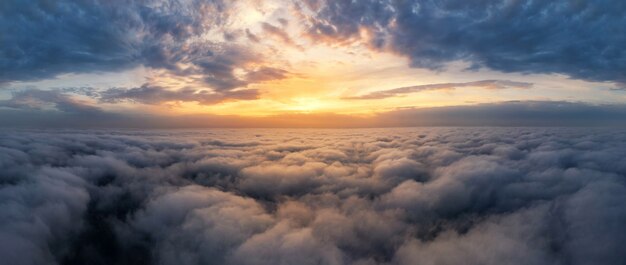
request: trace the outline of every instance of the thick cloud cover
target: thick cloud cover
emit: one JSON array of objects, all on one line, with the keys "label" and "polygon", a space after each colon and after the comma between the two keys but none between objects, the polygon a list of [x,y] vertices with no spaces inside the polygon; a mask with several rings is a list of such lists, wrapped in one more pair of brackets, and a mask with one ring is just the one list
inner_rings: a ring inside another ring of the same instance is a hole
[{"label": "thick cloud cover", "polygon": [[622,47],[626,46],[626,37],[622,25],[626,24],[626,2],[610,0],[586,1],[561,0],[551,1],[444,0],[440,1],[424,0],[397,1],[392,0],[338,1],[314,0],[304,0],[305,16],[309,24],[309,35],[315,39],[335,42],[359,39],[365,36],[373,48],[392,51],[409,57],[413,66],[440,70],[448,61],[463,60],[472,63],[474,68],[485,67],[505,72],[548,73],[560,73],[576,78],[597,81],[611,81],[625,86],[626,53]]},{"label": "thick cloud cover", "polygon": [[0,131],[0,256],[9,264],[409,264],[625,264],[626,258],[621,246],[626,239],[626,131],[605,129],[483,128],[422,128],[416,129],[303,130],[264,130],[128,131]]},{"label": "thick cloud cover", "polygon": [[[464,60],[472,63],[474,68],[485,67],[505,72],[556,73],[593,81],[609,81],[623,85],[626,81],[626,53],[622,47],[626,46],[626,34],[622,33],[626,20],[626,3],[614,0],[580,1],[567,0],[549,1],[518,1],[414,0],[407,1],[385,0],[341,1],[311,0],[285,0],[284,6],[296,6],[297,23],[303,23],[303,34],[316,41],[345,42],[363,38],[375,49],[394,52],[409,57],[413,66],[438,70],[450,61]],[[163,69],[176,76],[194,76],[216,91],[226,91],[255,82],[254,66],[265,59],[233,41],[239,35],[246,35],[250,45],[259,42],[260,38],[248,29],[230,33],[226,26],[239,19],[235,1],[211,0],[70,0],[4,0],[0,4],[0,83],[46,79],[62,74],[101,71],[117,71],[141,65],[156,69]],[[262,23],[262,33],[287,45],[296,45],[283,28],[289,23],[281,17],[278,24]],[[251,73],[249,77],[236,76],[235,68],[242,68]],[[273,79],[282,77],[281,69],[275,69]],[[206,35],[218,35],[224,38],[205,39]]]},{"label": "thick cloud cover", "polygon": [[[162,71],[162,75],[183,78],[193,84],[193,88],[184,88],[177,91],[160,91],[159,84],[147,83],[138,88],[118,88],[107,91],[110,100],[134,100],[134,95],[149,93],[147,103],[163,100],[188,100],[190,95],[197,96],[201,104],[212,104],[230,99],[256,99],[257,91],[232,91],[252,83],[285,78],[289,73],[282,69],[255,66],[264,60],[260,55],[241,45],[227,40],[217,39],[209,40],[202,36],[222,29],[228,23],[233,2],[217,0],[194,0],[190,1],[150,0],[127,1],[123,0],[70,0],[51,1],[39,0],[8,0],[0,2],[0,85],[8,82],[50,79],[62,74],[119,71],[141,66]],[[235,75],[235,68],[243,71],[245,75]],[[211,88],[212,93],[199,88]]]}]

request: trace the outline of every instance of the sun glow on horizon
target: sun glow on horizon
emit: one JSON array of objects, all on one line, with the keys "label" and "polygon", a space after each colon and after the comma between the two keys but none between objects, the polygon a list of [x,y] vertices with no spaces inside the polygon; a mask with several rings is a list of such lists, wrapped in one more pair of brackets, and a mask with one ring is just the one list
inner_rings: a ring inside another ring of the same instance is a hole
[{"label": "sun glow on horizon", "polygon": [[[45,110],[68,111],[87,110],[109,112],[121,115],[128,113],[163,115],[223,115],[249,117],[262,117],[296,114],[332,114],[354,116],[368,116],[400,109],[472,105],[513,101],[563,101],[596,104],[613,104],[626,102],[619,78],[585,77],[586,71],[572,72],[567,67],[558,72],[545,68],[514,71],[515,67],[490,67],[482,62],[492,57],[461,57],[467,50],[447,45],[447,38],[423,39],[397,20],[409,19],[395,15],[383,20],[369,21],[374,14],[363,14],[361,20],[352,22],[343,14],[325,13],[313,2],[271,0],[267,1],[245,0],[218,4],[189,1],[175,7],[163,6],[155,9],[154,17],[140,13],[127,19],[133,23],[120,25],[129,28],[128,35],[118,36],[122,44],[110,48],[141,48],[147,50],[132,50],[119,56],[130,59],[122,65],[98,68],[96,63],[85,65],[77,61],[81,67],[95,69],[83,71],[79,68],[65,71],[60,67],[27,72],[34,77],[17,77],[1,84],[8,88],[0,93],[0,102],[5,101],[9,107],[37,108],[32,102],[45,101]],[[337,16],[338,21],[323,19],[325,15]],[[383,13],[398,11],[393,9],[378,10]],[[47,71],[57,70],[58,74],[46,75]],[[22,98],[13,96],[15,92],[23,93]],[[486,51],[472,50],[480,56]],[[116,51],[108,55],[118,59]],[[424,33],[439,36],[436,31]],[[93,54],[94,60],[100,58],[100,54]],[[439,45],[452,51],[439,50]],[[354,1],[347,6],[360,4]],[[332,8],[346,8],[339,5]],[[142,26],[134,28],[129,24]]]}]

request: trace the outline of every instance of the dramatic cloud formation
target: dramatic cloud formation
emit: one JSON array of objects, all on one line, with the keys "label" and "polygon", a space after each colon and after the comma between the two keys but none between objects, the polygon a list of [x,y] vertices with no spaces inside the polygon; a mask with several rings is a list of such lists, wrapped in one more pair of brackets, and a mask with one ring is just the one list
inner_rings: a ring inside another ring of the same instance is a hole
[{"label": "dramatic cloud formation", "polygon": [[626,38],[621,25],[626,24],[626,2],[605,0],[597,1],[475,1],[455,0],[433,1],[425,0],[397,1],[389,0],[343,1],[306,0],[304,5],[309,12],[305,12],[309,25],[308,34],[314,39],[343,42],[365,38],[374,49],[389,50],[409,57],[413,66],[440,70],[446,63],[458,60],[464,60],[472,63],[474,68],[485,67],[505,72],[546,73],[561,73],[576,78],[598,81],[609,81],[626,84],[626,54],[622,48],[626,43]]},{"label": "dramatic cloud formation", "polygon": [[595,264],[618,265],[626,262],[621,243],[626,240],[626,134],[622,129],[422,128],[389,130],[225,130],[140,132],[136,131],[3,131],[0,146],[0,254],[8,264],[386,264]]},{"label": "dramatic cloud formation", "polygon": [[[344,41],[364,38],[376,49],[393,51],[410,57],[413,66],[437,69],[447,62],[466,59],[479,67],[487,67],[505,72],[560,73],[577,78],[599,81],[625,82],[624,70],[624,54],[621,47],[626,45],[626,37],[620,29],[625,22],[626,5],[619,1],[482,1],[470,4],[463,0],[429,1],[393,1],[387,0],[353,1],[296,0],[284,2],[285,6],[296,6],[307,34],[316,41]],[[168,70],[179,75],[202,75],[206,83],[218,90],[225,90],[244,85],[249,82],[234,75],[233,69],[264,60],[261,55],[255,54],[247,47],[233,41],[243,34],[254,43],[259,42],[259,36],[248,29],[237,29],[230,32],[228,26],[246,14],[239,14],[237,3],[218,0],[172,1],[165,0],[115,1],[86,0],[69,1],[7,0],[0,4],[0,32],[3,37],[3,45],[0,51],[0,82],[43,79],[66,73],[120,70],[139,65]],[[287,45],[296,45],[284,28],[289,24],[285,18],[277,18],[278,24],[261,21],[261,31]],[[205,38],[217,34],[221,38]]]},{"label": "dramatic cloud formation", "polygon": [[345,97],[345,99],[381,99],[406,94],[432,90],[453,90],[460,87],[477,87],[485,89],[500,89],[517,88],[526,89],[532,87],[532,83],[510,81],[508,80],[481,80],[483,81],[478,81],[462,83],[451,83],[433,84],[404,87],[387,90],[373,92],[365,95],[352,97]]},{"label": "dramatic cloud formation", "polygon": [[[0,52],[0,84],[13,81],[23,81],[47,79],[66,73],[85,73],[97,71],[119,71],[142,65],[156,70],[163,71],[161,75],[177,78],[187,78],[186,82],[213,90],[216,94],[208,95],[201,89],[182,89],[170,88],[168,92],[151,92],[152,98],[134,100],[152,103],[171,93],[171,100],[185,100],[189,94],[198,94],[201,104],[213,104],[230,99],[257,99],[253,92],[232,92],[235,88],[245,87],[250,83],[285,78],[288,74],[285,70],[258,66],[264,59],[247,47],[224,40],[209,39],[202,36],[207,35],[229,23],[229,10],[234,4],[229,1],[169,1],[153,0],[131,1],[10,1],[0,3],[0,32],[3,42]],[[160,84],[146,84],[140,88],[133,88],[125,93],[115,90],[108,94],[137,94]],[[236,69],[244,72],[245,76],[237,76]]]},{"label": "dramatic cloud formation", "polygon": [[[444,265],[451,264],[624,265],[626,261],[626,128],[615,128],[626,123],[626,1],[528,0],[338,0],[0,0],[0,263],[14,265],[154,264],[165,265],[314,265]],[[210,127],[305,127],[310,129],[188,129]],[[374,127],[407,127],[411,126],[484,126],[474,127],[363,129]],[[548,128],[539,126],[585,126],[589,128]],[[362,129],[317,129],[313,127],[358,128]]]},{"label": "dramatic cloud formation", "polygon": [[[302,0],[62,0],[3,0],[0,6],[0,98],[3,107],[23,108],[49,101],[43,110],[84,107],[103,112],[119,111],[136,116],[191,114],[225,115],[253,117],[307,113],[347,115],[369,115],[401,108],[445,106],[533,100],[582,102],[587,105],[623,104],[626,100],[621,92],[626,88],[626,36],[622,27],[626,22],[626,4],[618,0],[579,1],[569,0],[544,1],[452,0],[374,0],[352,1]],[[35,117],[29,123],[38,123],[44,117]],[[88,109],[69,111],[82,114]],[[29,114],[36,113],[37,108],[30,108]],[[60,115],[53,110],[45,115]],[[532,87],[528,92],[516,90]]]}]

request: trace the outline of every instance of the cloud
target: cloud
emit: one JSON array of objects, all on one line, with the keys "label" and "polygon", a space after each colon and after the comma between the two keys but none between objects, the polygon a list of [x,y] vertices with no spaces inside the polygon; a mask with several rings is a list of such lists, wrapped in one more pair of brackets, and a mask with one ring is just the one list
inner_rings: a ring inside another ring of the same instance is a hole
[{"label": "cloud", "polygon": [[[367,117],[326,113],[313,114],[299,113],[260,117],[250,117],[231,115],[213,115],[209,114],[189,115],[168,115],[125,113],[109,110],[99,110],[92,104],[63,95],[66,99],[57,106],[55,97],[39,97],[36,101],[24,101],[19,98],[2,101],[0,108],[0,127],[61,128],[259,128],[295,127],[300,128],[355,128],[431,126],[619,126],[624,123],[626,115],[626,106],[617,104],[610,105],[595,105],[577,102],[555,101],[513,101],[456,106],[420,108],[402,108]],[[115,102],[128,101],[146,104],[158,104],[166,102],[197,102],[201,104],[211,104],[232,100],[253,100],[259,95],[255,89],[245,89],[218,93],[192,89],[172,90],[148,85],[137,88],[115,88],[99,92],[89,92],[92,98],[106,102]],[[36,102],[37,108],[28,107]],[[49,107],[58,111],[49,111]]]},{"label": "cloud", "polygon": [[[176,90],[146,83],[139,87],[131,88],[118,88],[98,89],[90,87],[71,87],[48,90],[34,89],[21,90],[13,92],[11,98],[6,100],[0,100],[0,106],[18,112],[22,111],[31,113],[38,112],[42,115],[51,115],[44,112],[50,109],[68,114],[79,114],[89,116],[117,116],[113,113],[109,113],[98,107],[95,103],[117,103],[126,101],[143,104],[158,105],[173,102],[196,102],[203,105],[214,105],[225,101],[240,100],[254,100],[259,98],[259,91],[255,89],[246,89],[217,92],[202,89],[184,88]],[[261,71],[255,78],[258,82],[262,79],[269,79],[282,72],[275,73],[270,69]],[[93,100],[94,102],[78,99],[76,95],[81,95]]]},{"label": "cloud", "polygon": [[192,83],[207,86],[217,92],[223,92],[246,86],[251,82],[235,75],[236,68],[245,72],[255,71],[256,66],[264,64],[264,59],[247,46],[229,41],[220,41],[206,38],[202,35],[213,30],[224,30],[230,18],[232,3],[218,0],[194,1],[172,1],[150,0],[129,3],[125,1],[11,1],[1,3],[0,20],[0,33],[3,37],[3,44],[0,48],[0,84],[17,81],[30,81],[47,79],[68,73],[86,73],[108,71],[120,71],[140,66],[158,70],[162,74],[193,79]]},{"label": "cloud", "polygon": [[250,41],[251,41],[255,43],[261,42],[260,41],[259,37],[254,34],[248,29],[245,30],[246,36]]},{"label": "cloud", "polygon": [[190,88],[184,88],[177,90],[169,90],[162,87],[146,84],[135,88],[113,88],[107,89],[98,93],[97,98],[100,102],[114,103],[122,101],[129,101],[146,104],[162,104],[168,102],[197,102],[204,105],[211,105],[230,100],[250,100],[257,99],[259,94],[258,90],[254,89],[248,89],[232,91],[217,92],[213,92],[205,90],[198,90]]},{"label": "cloud", "polygon": [[248,72],[246,76],[246,80],[253,83],[261,82],[271,80],[277,80],[284,79],[290,76],[292,74],[285,70],[277,68],[267,67],[261,67],[261,68]]},{"label": "cloud", "polygon": [[252,236],[268,229],[273,221],[272,216],[266,213],[260,204],[252,200],[217,190],[211,190],[198,186],[186,186],[179,190],[165,194],[152,200],[143,211],[139,212],[132,226],[148,235],[156,241],[155,252],[159,261],[166,264],[175,264],[179,262],[186,264],[224,264],[223,254],[240,245]]},{"label": "cloud", "polygon": [[481,1],[470,4],[463,0],[429,1],[335,1],[313,0],[305,2],[303,15],[308,22],[309,28],[307,35],[313,39],[329,42],[344,42],[363,39],[374,49],[394,52],[409,57],[412,66],[433,69],[442,69],[448,62],[463,60],[472,63],[474,68],[484,67],[504,72],[539,73],[543,74],[560,73],[574,78],[595,81],[606,81],[624,84],[626,77],[621,69],[625,68],[625,55],[620,47],[626,45],[626,35],[622,34],[619,25],[626,23],[623,14],[626,10],[625,3],[610,0],[589,2],[571,1]]},{"label": "cloud", "polygon": [[436,126],[474,126],[479,125],[512,126],[591,126],[595,125],[606,126],[615,126],[621,123],[622,115],[626,110],[624,105],[595,105],[578,102],[556,101],[508,101],[506,102],[486,103],[474,105],[426,108],[409,108],[385,113],[379,116],[381,123],[390,125],[395,124],[403,124],[407,126],[421,126],[425,125]]},{"label": "cloud", "polygon": [[511,88],[526,89],[532,87],[532,83],[510,81],[508,80],[481,80],[483,81],[478,81],[462,83],[450,83],[432,84],[413,86],[404,87],[374,92],[360,96],[348,97],[344,97],[344,99],[380,99],[397,96],[405,94],[436,90],[453,90],[462,87],[476,87],[493,90],[498,89],[507,89]]},{"label": "cloud", "polygon": [[289,35],[282,29],[269,23],[265,22],[264,21],[261,25],[261,26],[264,32],[276,38],[283,43],[287,45],[293,46],[297,46]]},{"label": "cloud", "polygon": [[[445,232],[430,242],[422,242],[418,240],[412,240],[408,242],[399,249],[394,263],[401,264],[413,264],[414,260],[419,260],[425,264],[496,264],[504,260],[515,260],[514,264],[559,264],[559,260],[554,260],[549,254],[549,246],[541,242],[541,234],[545,228],[539,219],[543,217],[548,218],[545,207],[538,207],[528,210],[524,210],[505,216],[497,216],[488,221],[480,223],[474,228],[466,233],[460,233],[453,231]],[[530,241],[536,242],[543,245],[536,246],[525,244]],[[522,221],[522,220],[530,220],[530,224]],[[490,251],[484,251],[488,245]]]},{"label": "cloud", "polygon": [[[86,184],[84,179],[71,173],[51,167],[33,167],[22,163],[26,161],[12,161],[10,156],[4,155],[2,159],[3,169],[1,173],[3,186],[0,191],[0,203],[3,209],[0,213],[0,251],[6,262],[13,264],[40,264],[53,263],[59,254],[66,254],[68,250],[64,244],[79,233],[82,223],[81,218],[86,210],[89,199],[89,193],[83,188]],[[9,147],[7,151],[16,151]],[[51,244],[56,246],[51,248]]]},{"label": "cloud", "polygon": [[100,70],[111,70],[124,69],[134,66],[140,52],[134,47],[142,45],[139,37],[141,21],[127,5],[119,5],[113,2],[109,4],[89,1],[59,1],[55,2],[35,1],[3,1],[1,11],[0,30],[4,43],[0,51],[0,83],[16,80],[35,80],[53,77],[58,74],[69,72],[86,72]]},{"label": "cloud", "polygon": [[[585,80],[615,82],[620,88],[624,81],[624,55],[621,48],[626,40],[618,25],[624,24],[624,4],[609,0],[582,2],[564,0],[547,2],[523,1],[506,2],[482,1],[472,6],[460,0],[448,0],[441,3],[426,1],[366,1],[344,2],[313,0],[309,1],[288,1],[287,6],[295,5],[300,14],[295,14],[305,25],[305,35],[316,41],[337,42],[366,41],[373,49],[401,54],[409,58],[412,66],[439,70],[449,62],[461,60],[471,62],[473,69],[484,67],[504,72],[538,73],[547,74],[558,73]],[[247,28],[230,28],[237,19],[237,4],[219,0],[186,1],[146,0],[129,3],[125,1],[27,1],[10,0],[2,2],[0,28],[4,44],[0,49],[0,83],[49,79],[66,73],[89,73],[107,71],[120,71],[142,66],[176,76],[194,79],[217,91],[233,90],[252,83],[237,73],[254,71],[258,66],[267,64],[267,56],[254,52],[253,46],[261,39]],[[289,26],[286,19],[278,18],[276,25],[264,22],[259,25],[262,33],[290,45],[295,43],[283,27]],[[244,33],[247,41],[232,41]]]},{"label": "cloud", "polygon": [[275,264],[280,263],[319,264],[413,264],[417,259],[426,264],[500,264],[505,261],[515,264],[622,264],[626,257],[620,247],[626,233],[624,203],[626,188],[622,177],[626,172],[625,134],[622,129],[595,128],[441,128],[326,130],[257,129],[253,130],[155,131],[129,130],[94,131],[66,130],[60,131],[6,130],[0,142],[0,252],[10,264],[75,264],[79,263],[150,264]]},{"label": "cloud", "polygon": [[0,101],[0,107],[16,109],[41,110],[51,107],[66,113],[92,115],[98,115],[104,113],[101,109],[86,102],[72,97],[59,91],[51,90],[27,89],[29,90],[14,91],[10,99]]}]

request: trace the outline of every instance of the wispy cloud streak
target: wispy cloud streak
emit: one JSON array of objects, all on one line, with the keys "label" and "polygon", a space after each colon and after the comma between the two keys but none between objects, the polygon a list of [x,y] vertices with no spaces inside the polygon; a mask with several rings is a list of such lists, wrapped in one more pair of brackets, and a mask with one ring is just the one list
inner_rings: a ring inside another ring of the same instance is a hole
[{"label": "wispy cloud streak", "polygon": [[360,96],[348,97],[344,97],[344,99],[380,99],[398,96],[406,94],[428,91],[441,90],[453,90],[458,88],[473,87],[492,90],[503,89],[509,89],[513,88],[520,89],[527,89],[532,87],[533,83],[520,82],[505,80],[483,80],[479,81],[460,83],[448,83],[432,84],[403,87],[393,89],[374,92]]}]

